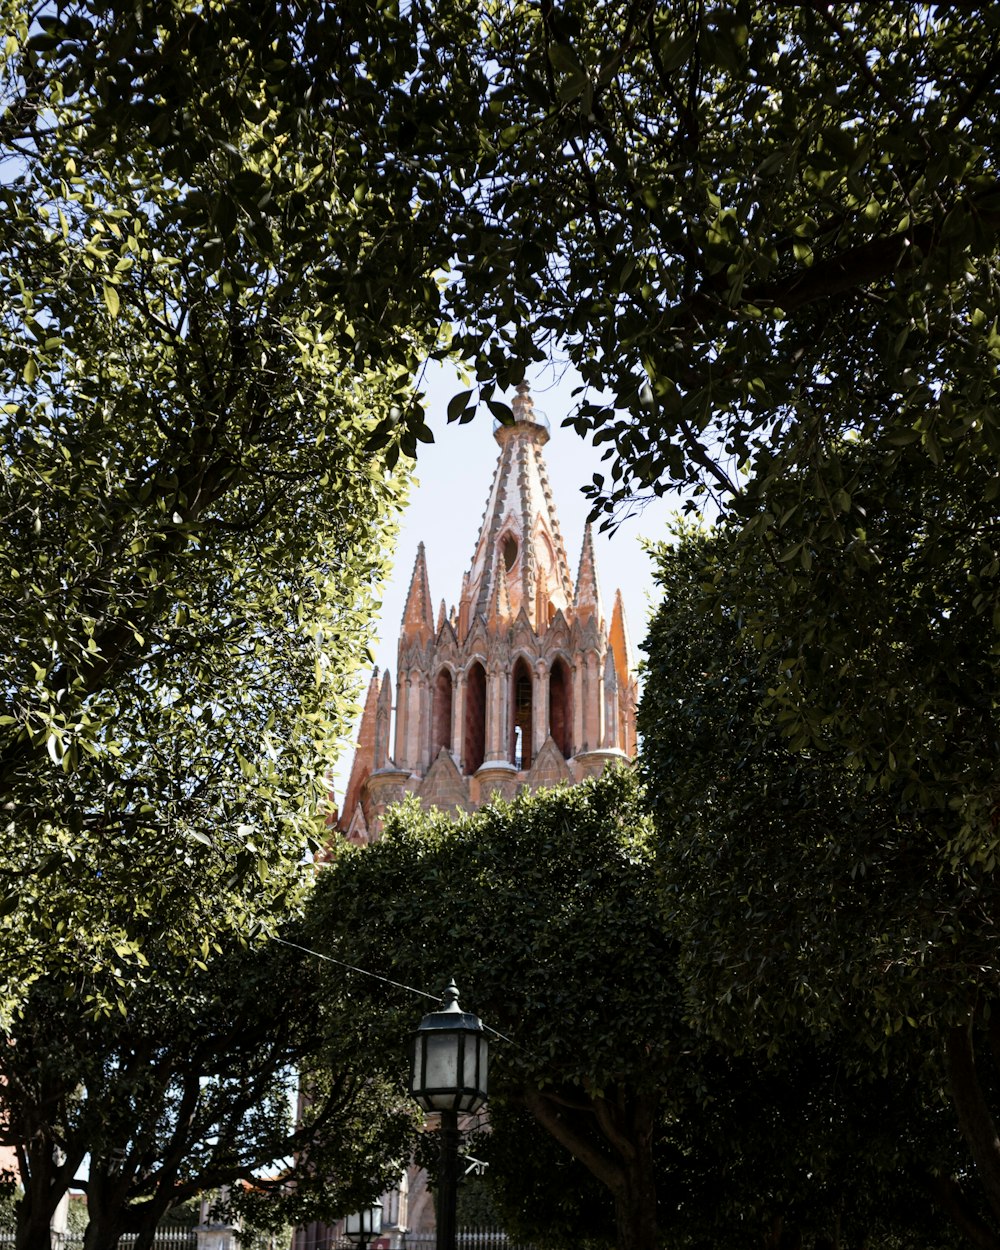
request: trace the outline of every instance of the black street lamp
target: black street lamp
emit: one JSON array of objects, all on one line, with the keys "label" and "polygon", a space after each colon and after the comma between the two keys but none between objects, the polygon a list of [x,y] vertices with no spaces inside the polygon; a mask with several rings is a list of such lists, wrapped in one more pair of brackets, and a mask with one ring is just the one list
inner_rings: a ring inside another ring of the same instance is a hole
[{"label": "black street lamp", "polygon": [[486,1102],[487,1094],[488,1046],[481,1021],[477,1016],[462,1011],[458,1003],[458,991],[453,979],[443,992],[441,1009],[424,1016],[412,1037],[410,1092],[424,1111],[440,1113],[441,1142],[436,1250],[455,1250],[457,1189],[458,1115],[474,1113]]},{"label": "black street lamp", "polygon": [[359,1250],[364,1250],[368,1243],[381,1233],[382,1221],[382,1203],[377,1203],[345,1217],[344,1235],[359,1247]]}]

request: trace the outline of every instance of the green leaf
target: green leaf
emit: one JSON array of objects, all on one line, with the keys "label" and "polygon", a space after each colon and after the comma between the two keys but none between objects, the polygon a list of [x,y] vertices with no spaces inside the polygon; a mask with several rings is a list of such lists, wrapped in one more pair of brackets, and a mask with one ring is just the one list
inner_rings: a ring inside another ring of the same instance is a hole
[{"label": "green leaf", "polygon": [[514,415],[512,410],[508,405],[496,400],[488,399],[486,403],[489,410],[496,420],[505,425],[512,425],[514,422]]},{"label": "green leaf", "polygon": [[558,71],[569,74],[575,78],[586,78],[586,73],[574,47],[568,43],[552,42],[548,48],[548,58],[553,67]]},{"label": "green leaf", "polygon": [[472,390],[464,390],[453,396],[449,401],[447,408],[447,419],[449,423],[459,421],[463,415],[468,405],[472,395]]}]

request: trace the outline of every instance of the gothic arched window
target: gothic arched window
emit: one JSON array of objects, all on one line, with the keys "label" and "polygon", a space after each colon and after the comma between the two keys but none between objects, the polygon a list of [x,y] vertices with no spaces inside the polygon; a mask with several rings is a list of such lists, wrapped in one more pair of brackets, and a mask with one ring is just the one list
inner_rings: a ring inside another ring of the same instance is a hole
[{"label": "gothic arched window", "polygon": [[571,680],[568,667],[564,660],[560,658],[555,661],[552,668],[549,681],[549,731],[556,745],[564,757],[568,759],[572,754],[572,719]]},{"label": "gothic arched window", "polygon": [[482,664],[477,661],[470,668],[466,677],[463,747],[462,755],[464,772],[472,775],[483,763],[485,756],[486,724],[486,675]]},{"label": "gothic arched window", "polygon": [[450,751],[452,746],[453,681],[450,671],[444,667],[438,674],[434,682],[432,712],[432,747],[431,760],[436,759],[442,747]]},{"label": "gothic arched window", "polygon": [[510,746],[511,760],[519,771],[531,768],[532,756],[533,680],[531,668],[523,658],[519,658],[514,667],[512,678],[512,696],[511,741]]}]

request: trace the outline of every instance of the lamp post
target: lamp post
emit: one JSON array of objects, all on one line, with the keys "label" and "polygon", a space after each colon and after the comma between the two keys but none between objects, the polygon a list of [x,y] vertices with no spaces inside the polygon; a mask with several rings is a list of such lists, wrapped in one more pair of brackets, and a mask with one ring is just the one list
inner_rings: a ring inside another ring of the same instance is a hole
[{"label": "lamp post", "polygon": [[458,991],[453,979],[444,990],[441,1009],[424,1016],[412,1037],[410,1093],[425,1111],[440,1113],[441,1150],[439,1175],[436,1250],[455,1250],[457,1185],[458,1115],[474,1113],[485,1103],[487,1096],[488,1047],[482,1024],[477,1016],[462,1011],[458,1002]]},{"label": "lamp post", "polygon": [[378,1203],[349,1215],[345,1218],[344,1233],[349,1240],[359,1246],[359,1250],[364,1250],[368,1243],[381,1233],[382,1219],[382,1204]]}]

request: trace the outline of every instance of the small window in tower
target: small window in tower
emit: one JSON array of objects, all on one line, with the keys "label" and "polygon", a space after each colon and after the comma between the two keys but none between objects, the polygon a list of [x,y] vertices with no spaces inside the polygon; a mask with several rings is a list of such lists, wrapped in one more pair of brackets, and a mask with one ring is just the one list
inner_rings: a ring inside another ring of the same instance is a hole
[{"label": "small window in tower", "polygon": [[512,677],[512,710],[510,740],[510,759],[519,771],[530,769],[532,763],[533,681],[531,670],[523,658],[519,658],[516,663]]},{"label": "small window in tower", "polygon": [[470,776],[483,764],[485,756],[486,688],[486,675],[482,664],[478,661],[471,666],[466,680],[465,719],[462,756],[463,760],[463,771]]},{"label": "small window in tower", "polygon": [[432,749],[431,758],[435,760],[442,747],[451,751],[452,743],[453,686],[451,673],[446,669],[442,669],[436,678],[433,689],[432,710]]},{"label": "small window in tower", "polygon": [[503,542],[502,551],[505,568],[508,572],[511,570],[517,558],[518,552],[518,546],[514,537],[508,534]]},{"label": "small window in tower", "polygon": [[551,672],[549,684],[549,732],[563,756],[568,759],[572,754],[572,702],[571,698],[572,680],[564,659],[560,658],[555,661]]}]

